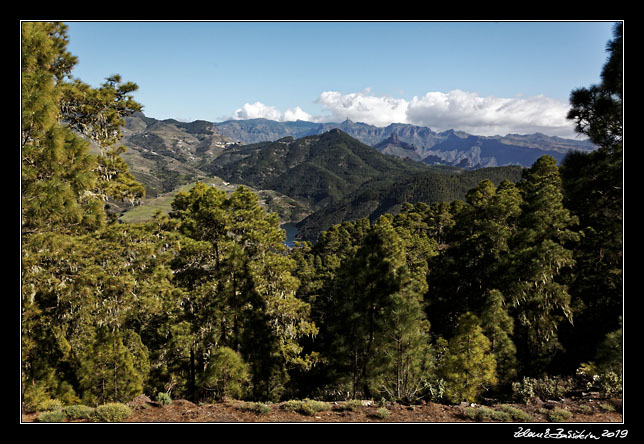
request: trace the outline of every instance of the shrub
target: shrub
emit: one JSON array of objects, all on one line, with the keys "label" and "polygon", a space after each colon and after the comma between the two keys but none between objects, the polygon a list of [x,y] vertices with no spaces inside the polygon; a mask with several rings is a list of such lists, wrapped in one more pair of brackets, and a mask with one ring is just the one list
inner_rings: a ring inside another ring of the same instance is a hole
[{"label": "shrub", "polygon": [[622,375],[614,372],[615,371],[608,370],[600,373],[598,381],[598,387],[601,394],[607,397],[620,396],[622,392]]},{"label": "shrub", "polygon": [[572,413],[565,409],[557,407],[552,410],[548,412],[547,417],[550,422],[564,422],[568,420],[572,417]]},{"label": "shrub", "polygon": [[239,353],[227,347],[220,347],[214,353],[211,358],[207,368],[200,382],[201,387],[213,393],[215,399],[222,399],[226,397],[239,399],[243,393],[243,388],[250,379],[250,373],[249,368]]},{"label": "shrub", "polygon": [[498,406],[498,410],[483,406],[476,408],[465,408],[465,416],[475,421],[493,420],[496,421],[509,422],[514,421],[529,422],[533,420],[532,416],[522,410],[506,404]]},{"label": "shrub", "polygon": [[45,410],[40,407],[44,402],[51,401],[51,396],[49,393],[45,384],[41,382],[40,383],[30,384],[26,384],[24,395],[24,409],[26,413],[32,413]]},{"label": "shrub", "polygon": [[121,422],[128,418],[132,414],[132,410],[127,405],[119,403],[109,403],[107,404],[101,405],[96,408],[91,418],[93,422]]},{"label": "shrub", "polygon": [[271,406],[258,402],[252,403],[245,403],[237,407],[242,410],[251,412],[262,415],[267,414],[271,411]]},{"label": "shrub", "polygon": [[164,392],[158,392],[156,399],[159,404],[162,405],[166,405],[171,404],[172,400],[170,395],[168,393]]},{"label": "shrub", "polygon": [[594,409],[592,406],[588,405],[583,405],[578,407],[578,412],[584,414],[588,415],[592,415],[594,413]]},{"label": "shrub", "polygon": [[440,403],[446,400],[446,383],[444,379],[440,378],[434,378],[436,379],[426,381],[425,384],[424,391],[427,395],[429,400],[436,403]]},{"label": "shrub", "polygon": [[350,411],[354,412],[359,410],[359,409],[363,407],[362,401],[353,399],[355,400],[351,400],[344,402],[340,407],[339,405],[338,410],[345,411]]},{"label": "shrub", "polygon": [[291,400],[284,403],[281,408],[288,411],[292,411],[300,413],[306,415],[311,416],[318,412],[331,409],[330,404],[325,402],[307,399],[301,401],[295,400]]},{"label": "shrub", "polygon": [[380,419],[386,419],[390,416],[391,412],[387,409],[383,407],[376,410],[374,416]]},{"label": "shrub", "polygon": [[499,406],[500,409],[510,415],[511,419],[522,422],[531,422],[533,419],[531,415],[523,410],[519,409],[507,404],[504,404]]},{"label": "shrub", "polygon": [[597,390],[605,397],[619,396],[622,391],[622,379],[621,372],[616,372],[611,368],[607,366],[602,367],[597,365],[592,362],[587,363],[582,363],[576,373],[576,375],[581,384],[588,390]]},{"label": "shrub", "polygon": [[89,419],[95,410],[91,407],[83,405],[72,405],[64,408],[63,411],[67,417],[67,418],[72,419]]},{"label": "shrub", "polygon": [[475,421],[493,420],[498,421],[508,421],[512,418],[507,412],[498,411],[488,407],[481,406],[477,408],[465,408],[465,415],[469,418]]},{"label": "shrub", "polygon": [[527,402],[536,396],[544,400],[561,398],[571,391],[574,387],[572,379],[555,376],[553,377],[546,376],[539,379],[524,377],[522,381],[513,383],[512,388],[515,397],[523,402]]},{"label": "shrub", "polygon": [[48,399],[39,403],[36,407],[37,407],[37,411],[54,411],[61,410],[62,408],[62,404],[59,400],[53,399]]},{"label": "shrub", "polygon": [[47,411],[40,414],[37,419],[38,422],[64,422],[66,417],[65,413],[61,410],[57,410],[55,411]]}]

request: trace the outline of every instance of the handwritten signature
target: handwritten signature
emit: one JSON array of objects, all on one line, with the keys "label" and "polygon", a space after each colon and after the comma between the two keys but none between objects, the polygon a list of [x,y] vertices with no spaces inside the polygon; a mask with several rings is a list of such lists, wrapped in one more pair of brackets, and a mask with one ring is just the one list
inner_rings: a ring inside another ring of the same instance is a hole
[{"label": "handwritten signature", "polygon": [[613,438],[625,438],[628,434],[628,430],[618,430],[614,431],[604,430],[600,436],[595,435],[593,432],[587,432],[584,430],[580,431],[576,430],[566,430],[562,428],[558,428],[553,431],[549,428],[542,432],[535,432],[528,428],[519,427],[518,431],[514,433],[514,438],[541,438],[564,439],[590,439]]}]

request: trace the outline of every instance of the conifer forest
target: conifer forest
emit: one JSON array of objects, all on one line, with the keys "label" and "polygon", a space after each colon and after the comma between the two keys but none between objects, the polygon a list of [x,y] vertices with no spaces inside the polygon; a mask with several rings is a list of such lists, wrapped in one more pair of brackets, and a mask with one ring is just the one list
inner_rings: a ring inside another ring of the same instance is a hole
[{"label": "conifer forest", "polygon": [[405,203],[397,213],[345,221],[322,232],[315,242],[304,241],[287,248],[278,216],[264,209],[252,189],[241,185],[231,194],[200,182],[175,196],[169,214],[158,213],[148,222],[125,223],[109,211],[112,202],[135,202],[146,194],[120,155],[127,149],[119,144],[124,118],[143,109],[131,96],[138,86],[114,74],[96,88],[70,76],[78,58],[68,52],[66,27],[63,23],[25,22],[21,23],[21,404],[24,411],[44,410],[46,404],[91,406],[129,402],[137,396],[164,394],[196,403],[232,399],[259,402],[313,399],[324,401],[362,399],[452,404],[481,402],[483,398],[514,399],[548,383],[621,398],[623,381],[623,276],[622,25],[615,26],[599,84],[571,90],[569,120],[599,148],[589,152],[571,152],[560,163],[545,155],[523,170],[517,182],[482,180],[460,201]]}]

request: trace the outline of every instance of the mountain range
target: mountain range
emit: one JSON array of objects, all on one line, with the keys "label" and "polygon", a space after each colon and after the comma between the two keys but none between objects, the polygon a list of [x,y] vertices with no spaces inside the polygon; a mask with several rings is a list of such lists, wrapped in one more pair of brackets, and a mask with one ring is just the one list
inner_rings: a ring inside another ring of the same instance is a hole
[{"label": "mountain range", "polygon": [[349,120],[339,123],[316,123],[303,121],[289,122],[279,122],[262,119],[232,120],[216,123],[219,132],[237,143],[244,144],[275,140],[288,136],[298,138],[327,132],[332,129],[339,129],[350,136],[387,154],[423,162],[433,165],[449,165],[467,168],[477,168],[510,165],[529,166],[544,154],[552,155],[559,162],[570,150],[589,151],[595,149],[594,145],[586,140],[566,139],[537,133],[529,135],[510,134],[505,136],[477,136],[453,129],[441,132],[436,132],[429,128],[408,124],[394,123],[384,127],[379,127]]},{"label": "mountain range", "polygon": [[403,203],[449,201],[463,198],[466,192],[486,177],[498,184],[503,180],[519,181],[523,167],[531,165],[541,155],[548,154],[560,160],[571,150],[587,151],[594,148],[588,142],[564,139],[536,134],[528,136],[512,135],[493,137],[475,136],[453,130],[437,133],[428,128],[402,124],[393,124],[383,128],[347,120],[341,123],[281,122],[260,119],[214,123],[205,121],[181,122],[173,119],[159,120],[138,113],[127,118],[122,141],[127,148],[123,156],[133,174],[145,187],[148,198],[172,194],[177,187],[200,180],[220,179],[222,186],[244,184],[266,197],[267,204],[286,203],[276,210],[284,222],[297,222],[301,240],[315,240],[320,232],[339,222],[365,217],[372,219],[384,213],[395,213]]}]

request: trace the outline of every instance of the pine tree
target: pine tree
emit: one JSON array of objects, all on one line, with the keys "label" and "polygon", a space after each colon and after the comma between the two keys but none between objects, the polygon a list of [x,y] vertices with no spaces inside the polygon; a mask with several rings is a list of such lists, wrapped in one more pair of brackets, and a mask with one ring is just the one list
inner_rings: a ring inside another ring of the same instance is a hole
[{"label": "pine tree", "polygon": [[334,370],[338,372],[335,384],[341,386],[348,382],[352,397],[382,395],[397,399],[410,399],[418,392],[425,375],[429,353],[429,324],[425,318],[422,295],[427,287],[423,271],[414,273],[408,267],[404,244],[392,224],[391,217],[382,216],[374,223],[353,255],[347,258],[336,279],[335,290],[338,295],[338,303],[328,324],[328,332],[333,341],[328,351]]},{"label": "pine tree", "polygon": [[144,380],[149,370],[149,366],[147,349],[142,344],[137,334],[131,331],[122,332],[118,330],[112,330],[104,327],[98,329],[85,355],[81,358],[80,377],[80,384],[84,391],[83,398],[88,404],[95,405],[111,402],[125,402],[142,393]]},{"label": "pine tree", "polygon": [[441,372],[447,384],[446,390],[448,399],[454,403],[463,402],[476,402],[482,393],[497,383],[496,368],[496,361],[490,350],[490,340],[482,333],[481,323],[478,317],[468,312],[459,317],[456,335],[449,340],[448,351]]},{"label": "pine tree", "polygon": [[[87,347],[89,338],[94,337],[96,327],[124,332],[123,340],[128,344],[138,343],[135,334],[145,339],[146,343],[153,343],[158,318],[164,315],[177,296],[177,291],[172,282],[172,274],[167,264],[178,248],[176,240],[154,229],[154,225],[140,226],[114,225],[102,231],[78,236],[48,232],[31,235],[29,245],[24,251],[22,264],[23,268],[23,366],[27,383],[34,383],[46,379],[51,391],[56,391],[60,382],[45,376],[52,372],[64,381],[70,382],[80,396],[83,388],[76,383],[80,378],[78,374],[81,359],[92,360],[91,351]],[[141,363],[148,360],[147,351],[134,360]],[[147,369],[137,370],[143,378],[147,377]],[[131,346],[132,353],[143,348]]]},{"label": "pine tree", "polygon": [[507,294],[514,307],[515,314],[519,322],[520,337],[522,342],[520,348],[525,366],[536,372],[544,370],[552,359],[554,353],[562,350],[557,334],[561,321],[572,322],[571,297],[564,282],[566,275],[574,264],[574,258],[569,246],[580,238],[572,229],[578,221],[563,205],[561,180],[555,159],[550,156],[543,156],[529,169],[524,171],[524,176],[519,185],[523,198],[519,220],[519,228],[513,240],[511,275],[513,279]]},{"label": "pine tree", "polygon": [[91,194],[96,182],[96,176],[93,171],[97,162],[89,153],[89,145],[59,123],[61,84],[68,75],[77,60],[66,51],[66,25],[42,22],[23,22],[22,27],[22,182],[22,216],[23,232],[27,233],[42,229],[56,229],[79,225],[100,226],[104,220],[102,208]]},{"label": "pine tree", "polygon": [[190,344],[187,374],[192,393],[188,396],[197,398],[197,382],[201,377],[202,369],[208,366],[210,355],[221,345],[239,353],[249,366],[254,398],[274,399],[279,397],[289,379],[289,371],[295,368],[309,368],[316,358],[313,353],[305,354],[299,341],[303,337],[317,334],[317,328],[310,320],[310,306],[296,297],[299,282],[293,275],[296,263],[285,254],[284,231],[280,229],[277,215],[268,213],[261,207],[257,196],[245,187],[239,187],[230,195],[199,182],[189,192],[179,193],[174,200],[172,214],[177,230],[189,238],[173,264],[177,281],[186,291],[183,312],[178,316],[189,328],[190,334],[183,340],[177,337],[177,342]]},{"label": "pine tree", "polygon": [[604,149],[621,146],[623,137],[623,23],[618,23],[614,30],[614,39],[607,44],[607,49],[609,57],[601,72],[601,84],[591,86],[587,88],[579,88],[572,91],[570,97],[571,108],[568,114],[568,118],[575,121],[577,132],[587,135],[591,141]]},{"label": "pine tree", "polygon": [[512,337],[514,330],[514,320],[508,313],[504,298],[500,291],[495,289],[487,292],[486,304],[481,317],[483,332],[490,341],[491,346],[490,350],[494,357],[497,363],[497,371],[498,383],[501,385],[510,383],[518,373],[517,369],[516,350]]},{"label": "pine tree", "polygon": [[607,44],[609,57],[601,73],[602,84],[574,91],[571,95],[572,108],[569,117],[577,122],[577,131],[591,138],[600,147],[589,153],[574,152],[569,154],[562,160],[561,171],[564,189],[565,206],[579,219],[580,242],[575,249],[575,259],[576,263],[570,285],[570,290],[575,308],[575,328],[565,332],[565,341],[569,343],[570,367],[592,358],[594,351],[606,333],[618,327],[618,317],[622,314],[623,224],[623,163],[622,130],[623,112],[622,107],[623,85],[622,24],[615,28],[614,39]]},{"label": "pine tree", "polygon": [[490,180],[484,180],[466,194],[466,201],[454,216],[454,222],[444,235],[444,246],[439,249],[439,255],[430,260],[429,291],[428,295],[430,320],[436,331],[447,336],[451,336],[458,317],[468,311],[480,315],[486,303],[485,294],[492,289],[505,289],[508,285],[508,271],[511,263],[510,250],[510,241],[517,231],[517,223],[521,210],[521,195],[515,185],[508,181],[502,182],[497,189]]},{"label": "pine tree", "polygon": [[[144,188],[135,181],[127,166],[119,156],[125,148],[110,149],[122,135],[118,127],[124,123],[123,117],[142,108],[128,94],[137,88],[132,82],[121,85],[119,76],[113,76],[101,89],[94,89],[77,80],[70,83],[70,72],[78,60],[67,51],[67,26],[60,23],[36,22],[23,22],[22,27],[22,106],[21,115],[22,137],[22,214],[23,233],[29,233],[43,229],[97,229],[105,223],[105,201],[110,198],[134,200],[144,194]],[[87,135],[104,150],[111,149],[110,153],[103,152],[97,157],[89,153],[89,143],[77,134]],[[96,126],[94,118],[103,123],[104,131],[88,133],[87,128]],[[99,108],[109,110],[108,114],[99,112]]]}]

